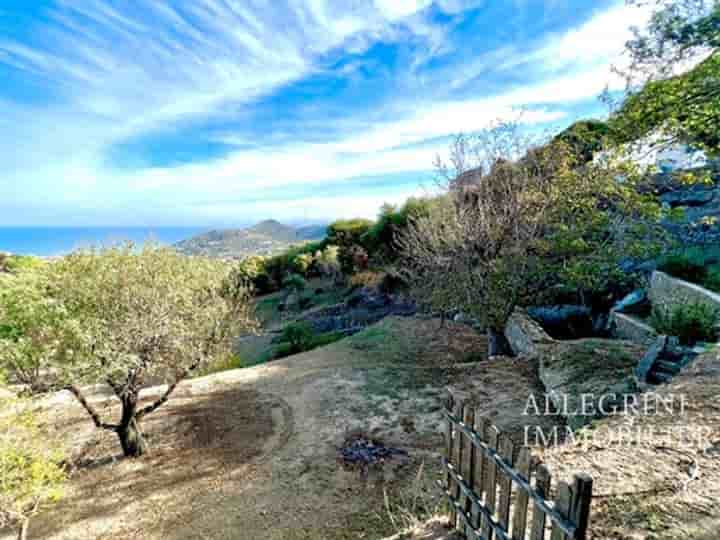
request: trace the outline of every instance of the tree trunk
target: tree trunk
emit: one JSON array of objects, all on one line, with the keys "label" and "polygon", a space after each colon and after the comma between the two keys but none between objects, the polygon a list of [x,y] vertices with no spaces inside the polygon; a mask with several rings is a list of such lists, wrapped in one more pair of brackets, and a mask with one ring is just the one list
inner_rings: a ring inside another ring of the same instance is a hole
[{"label": "tree trunk", "polygon": [[147,446],[142,434],[137,416],[137,408],[138,396],[136,392],[132,392],[120,398],[123,406],[121,422],[117,429],[117,432],[125,457],[140,457],[146,452]]},{"label": "tree trunk", "polygon": [[503,332],[500,332],[490,327],[487,329],[488,347],[488,357],[501,356],[513,356],[513,353],[509,343]]},{"label": "tree trunk", "polygon": [[125,426],[118,427],[118,435],[123,451],[125,457],[139,457],[146,453],[147,449],[147,445],[140,429],[138,422],[134,418]]},{"label": "tree trunk", "polygon": [[30,520],[27,518],[21,522],[20,530],[18,532],[18,540],[27,540],[28,536],[29,524]]}]

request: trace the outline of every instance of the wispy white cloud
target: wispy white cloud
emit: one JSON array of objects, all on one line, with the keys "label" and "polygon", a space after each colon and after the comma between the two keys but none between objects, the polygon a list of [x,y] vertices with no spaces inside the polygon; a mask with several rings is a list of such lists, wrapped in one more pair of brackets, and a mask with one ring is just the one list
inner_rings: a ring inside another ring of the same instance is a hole
[{"label": "wispy white cloud", "polygon": [[[245,211],[298,217],[303,207],[315,208],[319,215],[373,214],[382,200],[366,194],[364,198],[320,196],[323,184],[359,176],[415,172],[424,177],[436,154],[445,148],[444,136],[478,129],[497,119],[516,118],[524,105],[531,105],[520,118],[531,125],[563,119],[563,104],[595,97],[609,80],[608,64],[622,46],[630,19],[625,7],[599,13],[581,27],[555,36],[528,51],[509,46],[476,58],[466,57],[448,37],[447,28],[430,18],[430,0],[376,0],[372,3],[340,3],[329,0],[289,0],[283,3],[258,0],[197,0],[177,9],[170,3],[140,0],[134,4],[96,0],[59,0],[27,41],[0,40],[0,62],[22,71],[27,81],[40,81],[53,96],[45,105],[25,105],[0,97],[0,106],[7,113],[0,120],[0,144],[16,151],[0,155],[0,197],[28,207],[52,193],[46,207],[63,206],[56,219],[94,207],[93,220],[123,221],[136,211],[139,219],[152,219],[138,208],[171,204],[187,210],[187,219],[198,224]],[[285,86],[328,71],[327,56],[347,58],[341,70],[356,72],[373,64],[362,56],[374,43],[393,43],[402,39],[414,42],[413,55],[390,76],[409,81],[383,102],[375,115],[355,106],[339,122],[324,119],[324,102],[295,103],[313,113],[301,119],[321,126],[327,134],[327,143],[304,137],[301,123],[278,144],[278,133],[244,126],[243,113]],[[228,126],[206,137],[233,145],[253,143],[252,149],[237,148],[225,156],[196,163],[134,170],[118,168],[108,161],[108,150],[120,141],[215,119]],[[489,67],[513,70],[531,63],[526,84],[469,99],[452,94]],[[193,202],[214,197],[235,201],[300,183],[307,186],[308,196],[295,201],[197,206]],[[413,85],[428,74],[423,65],[455,53],[451,72],[436,71],[430,80]],[[468,0],[440,0],[435,7],[451,15],[480,2]],[[424,85],[428,92],[416,96],[417,88]]]}]

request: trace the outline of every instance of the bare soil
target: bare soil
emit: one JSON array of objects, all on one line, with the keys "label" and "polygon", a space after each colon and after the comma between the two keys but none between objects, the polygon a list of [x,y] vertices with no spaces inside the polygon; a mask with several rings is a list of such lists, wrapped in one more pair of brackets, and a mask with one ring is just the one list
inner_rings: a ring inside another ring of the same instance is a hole
[{"label": "bare soil", "polygon": [[[528,394],[540,389],[533,367],[509,363],[467,363],[484,345],[484,340],[467,327],[438,328],[438,321],[390,318],[347,340],[303,354],[251,368],[229,371],[183,382],[170,402],[148,418],[142,427],[150,443],[150,454],[137,460],[121,459],[115,435],[96,430],[83,410],[64,392],[44,400],[52,422],[65,437],[76,467],[63,503],[35,519],[30,531],[30,539],[270,539],[297,540],[386,538],[402,527],[387,515],[410,500],[430,514],[440,506],[439,495],[431,483],[438,477],[443,425],[440,412],[446,385],[476,385],[489,414],[500,425],[513,425],[522,414]],[[408,451],[409,462],[361,474],[337,464],[338,449],[351,433],[360,431],[383,444]],[[91,399],[109,419],[118,412],[114,399],[99,389]],[[142,395],[146,401],[162,392],[163,388],[153,388]],[[0,534],[0,539],[11,538],[10,531]]]},{"label": "bare soil", "polygon": [[[589,431],[596,435],[593,444],[568,443],[548,450],[543,457],[557,477],[569,479],[575,472],[587,472],[594,478],[594,496],[591,513],[590,538],[624,540],[668,540],[672,539],[713,540],[720,538],[720,397],[720,360],[717,351],[700,356],[693,365],[670,383],[656,389],[657,395],[665,399],[664,403],[649,399],[647,411],[642,405],[635,413],[608,418],[596,423]],[[642,427],[645,434],[637,437],[637,427]],[[681,405],[682,395],[687,404]],[[623,431],[634,436],[622,435]]]}]

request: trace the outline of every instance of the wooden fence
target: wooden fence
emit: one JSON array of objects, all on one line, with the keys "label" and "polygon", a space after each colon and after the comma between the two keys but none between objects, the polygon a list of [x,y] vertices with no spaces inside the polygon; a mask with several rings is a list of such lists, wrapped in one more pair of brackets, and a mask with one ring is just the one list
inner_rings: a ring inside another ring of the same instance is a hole
[{"label": "wooden fence", "polygon": [[509,438],[503,435],[473,408],[468,399],[450,392],[445,413],[447,419],[445,468],[446,480],[439,482],[450,503],[450,520],[454,527],[469,540],[544,540],[548,531],[550,540],[586,540],[592,492],[592,479],[586,475],[576,475],[572,486],[560,481],[557,485],[554,502],[550,502],[551,476],[545,465],[532,463],[530,450],[525,446],[518,449]]}]

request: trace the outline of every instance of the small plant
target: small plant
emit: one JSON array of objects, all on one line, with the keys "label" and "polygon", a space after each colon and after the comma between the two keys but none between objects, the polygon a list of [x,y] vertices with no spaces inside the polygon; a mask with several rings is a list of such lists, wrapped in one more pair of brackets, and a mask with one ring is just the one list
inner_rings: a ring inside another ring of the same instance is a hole
[{"label": "small plant", "polygon": [[56,503],[62,498],[64,485],[67,479],[67,473],[62,464],[65,458],[56,441],[51,441],[44,432],[41,420],[26,402],[0,400],[0,409],[4,413],[0,421],[0,530],[10,525],[18,528],[18,538],[26,539],[31,518],[46,508]]},{"label": "small plant", "polygon": [[281,336],[281,340],[289,345],[289,354],[295,354],[309,350],[314,336],[312,329],[307,323],[293,323],[288,325],[284,328]]},{"label": "small plant", "polygon": [[293,323],[285,327],[281,335],[281,343],[276,347],[274,355],[276,359],[282,358],[307,351],[330,344],[342,339],[343,335],[339,333],[332,333],[314,334],[312,328],[306,323]]},{"label": "small plant", "polygon": [[652,314],[651,323],[656,330],[661,333],[678,337],[683,344],[692,344],[702,341],[711,341],[717,339],[717,330],[716,326],[720,317],[720,311],[705,304],[695,303],[693,304],[678,304],[666,312],[655,309]]},{"label": "small plant", "polygon": [[677,278],[697,284],[714,291],[720,292],[720,252],[714,248],[705,248],[691,247],[667,256],[659,265],[659,269]]}]

